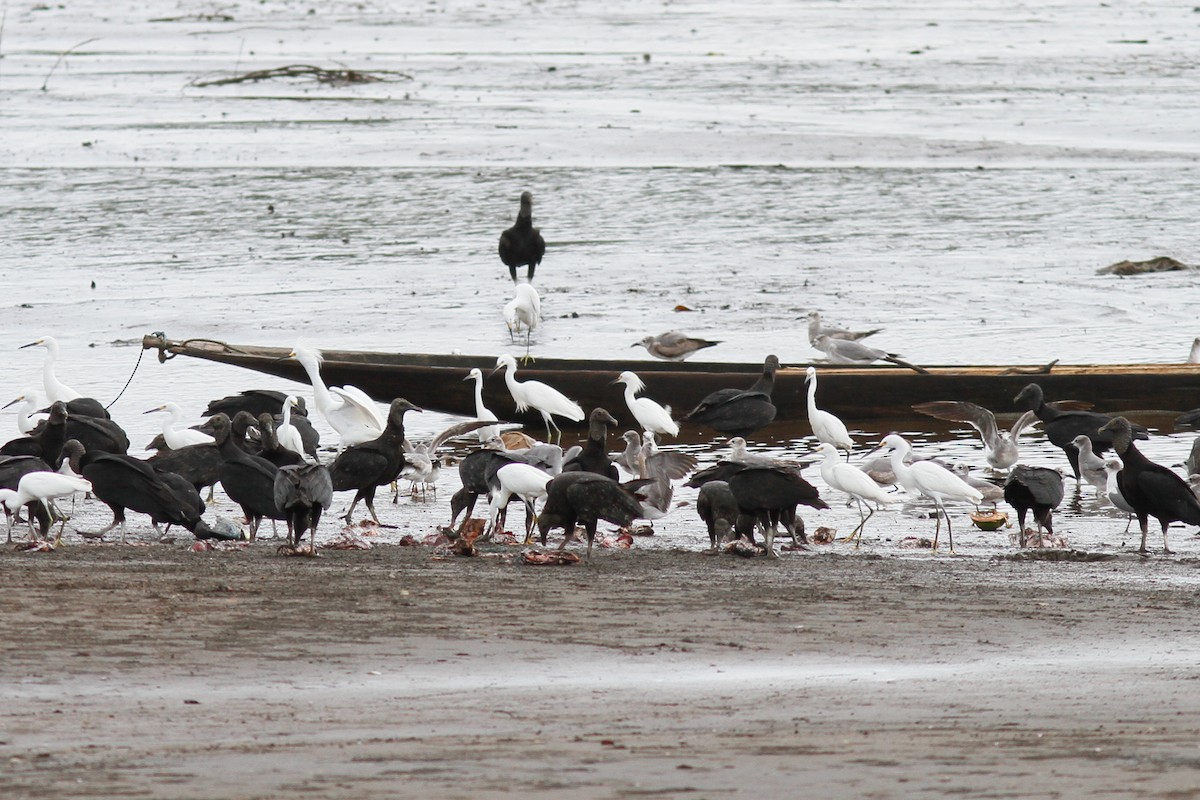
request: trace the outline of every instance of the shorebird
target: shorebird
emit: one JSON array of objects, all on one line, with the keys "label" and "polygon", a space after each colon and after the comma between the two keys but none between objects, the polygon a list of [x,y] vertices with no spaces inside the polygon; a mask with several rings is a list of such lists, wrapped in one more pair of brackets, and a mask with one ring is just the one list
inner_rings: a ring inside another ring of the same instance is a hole
[{"label": "shorebird", "polygon": [[660,359],[679,362],[685,360],[700,350],[714,346],[722,342],[690,337],[678,331],[668,331],[656,336],[647,336],[639,342],[635,343],[630,347],[644,347],[650,355]]}]

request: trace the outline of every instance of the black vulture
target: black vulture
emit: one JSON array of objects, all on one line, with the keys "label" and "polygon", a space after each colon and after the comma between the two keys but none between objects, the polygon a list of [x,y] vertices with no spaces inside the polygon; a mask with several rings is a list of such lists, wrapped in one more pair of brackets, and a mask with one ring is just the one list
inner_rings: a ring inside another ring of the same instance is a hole
[{"label": "black vulture", "polygon": [[330,468],[334,491],[358,490],[344,519],[349,524],[352,520],[353,511],[359,501],[365,501],[373,520],[379,523],[373,504],[376,487],[387,485],[398,478],[405,464],[404,453],[404,414],[410,410],[422,410],[401,397],[392,401],[384,431],[376,439],[347,447],[335,460]]},{"label": "black vulture", "polygon": [[537,522],[543,545],[551,528],[562,528],[566,535],[565,543],[572,535],[577,524],[584,525],[587,537],[587,555],[589,559],[599,518],[624,527],[629,525],[642,514],[641,505],[635,496],[620,484],[608,477],[589,472],[571,472],[558,475],[547,484],[547,499]]},{"label": "black vulture", "polygon": [[1122,459],[1123,467],[1117,475],[1117,483],[1120,494],[1138,517],[1142,535],[1139,552],[1147,553],[1148,517],[1153,515],[1159,522],[1162,529],[1165,553],[1171,553],[1167,541],[1167,531],[1170,521],[1180,521],[1190,525],[1200,525],[1200,504],[1187,482],[1167,467],[1152,462],[1141,453],[1134,444],[1134,428],[1124,416],[1118,416],[1104,425],[1100,432],[1111,437],[1113,448]]},{"label": "black vulture", "polygon": [[274,497],[277,507],[284,513],[288,526],[288,544],[294,547],[299,545],[306,529],[310,532],[311,554],[316,555],[315,534],[323,510],[327,510],[332,504],[333,485],[329,470],[321,465],[300,464],[281,467],[276,474],[274,482]]},{"label": "black vulture", "polygon": [[588,437],[581,452],[574,458],[562,465],[562,472],[581,471],[604,475],[615,481],[619,479],[619,473],[615,465],[609,457],[606,446],[608,426],[619,424],[606,409],[597,407],[589,414],[589,428]]},{"label": "black vulture", "polygon": [[532,194],[525,190],[520,197],[520,208],[514,225],[503,232],[499,239],[498,251],[501,261],[508,267],[512,281],[517,282],[516,268],[520,266],[528,266],[527,279],[532,283],[536,266],[540,264],[545,252],[545,242],[538,229],[532,226]]},{"label": "black vulture", "polygon": [[[540,445],[524,450],[506,450],[498,437],[493,437],[483,449],[472,452],[459,462],[459,476],[462,487],[451,496],[452,517],[450,523],[451,529],[460,512],[466,511],[464,522],[469,519],[479,496],[488,494],[498,487],[496,473],[499,468],[509,463],[524,463],[534,466],[550,475],[555,475],[563,471],[562,450],[555,445]],[[504,509],[501,509],[500,526],[504,524]]]},{"label": "black vulture", "polygon": [[[198,492],[205,487],[210,487],[211,500],[211,488],[220,480],[219,469],[224,460],[216,443],[190,446],[176,450],[161,449],[147,461],[159,473],[174,473],[186,479]],[[227,417],[225,424],[229,425]]]},{"label": "black vulture", "polygon": [[1040,467],[1017,465],[1013,469],[1004,486],[1004,499],[1017,510],[1019,529],[1019,541],[1021,548],[1026,546],[1026,534],[1025,521],[1026,515],[1031,509],[1038,528],[1039,535],[1043,526],[1049,534],[1053,536],[1052,513],[1062,501],[1064,495],[1062,477],[1056,470]]},{"label": "black vulture", "polygon": [[773,545],[777,524],[783,524],[797,545],[807,542],[803,520],[797,515],[797,506],[804,505],[824,510],[829,507],[819,496],[818,491],[795,470],[787,467],[745,467],[729,476],[727,481],[742,514],[753,517],[764,530],[765,547],[768,556],[775,557]]},{"label": "black vulture", "polygon": [[736,525],[739,513],[738,506],[728,483],[721,480],[713,480],[704,483],[701,487],[696,504],[697,513],[705,523],[710,537],[710,544],[714,550],[719,546],[720,540],[716,523],[720,520],[726,521],[731,529]]},{"label": "black vulture", "polygon": [[39,457],[48,464],[56,465],[59,461],[63,445],[68,438],[67,433],[68,412],[65,403],[57,402],[49,407],[49,418],[37,427],[30,435],[11,440],[0,447],[0,454],[5,456],[28,455]]},{"label": "black vulture", "polygon": [[259,431],[261,448],[258,455],[269,461],[277,467],[293,466],[305,463],[303,455],[281,445],[276,434],[274,417],[266,411],[258,416],[257,426]]},{"label": "black vulture", "polygon": [[149,463],[127,455],[91,452],[84,457],[82,476],[92,484],[92,493],[113,511],[113,522],[99,532],[102,534],[119,525],[121,532],[121,541],[125,542],[126,528],[125,509],[148,514],[157,533],[160,523],[179,525],[194,533],[199,538],[212,538],[216,536],[201,519],[197,494],[181,495],[165,482]]},{"label": "black vulture", "polygon": [[[239,411],[246,411],[256,418],[263,413],[281,416],[284,403],[288,394],[282,391],[259,389],[250,389],[234,395],[210,401],[203,415],[209,417],[219,413],[224,413],[232,419]],[[293,414],[307,417],[307,411],[303,398],[298,398]]]},{"label": "black vulture", "polygon": [[[257,531],[263,518],[283,519],[284,515],[274,503],[274,483],[277,467],[265,459],[245,452],[234,441],[231,430],[232,425],[224,414],[217,414],[212,418],[216,443],[223,459],[218,474],[226,495],[242,509],[250,528],[250,540],[256,539]],[[238,412],[238,416],[249,416],[247,412]]]},{"label": "black vulture", "polygon": [[775,381],[775,375],[780,366],[779,358],[770,354],[765,360],[761,376],[752,386],[744,390],[730,388],[718,390],[705,397],[684,419],[705,425],[719,432],[731,435],[747,435],[764,427],[775,419],[776,409],[771,399]]},{"label": "black vulture", "polygon": [[[1077,435],[1086,435],[1092,442],[1094,454],[1100,455],[1113,446],[1112,432],[1100,431],[1113,417],[1085,410],[1064,410],[1053,403],[1045,403],[1043,391],[1037,383],[1030,383],[1015,396],[1013,402],[1018,408],[1033,411],[1042,422],[1043,429],[1050,442],[1063,450],[1068,460],[1077,483],[1081,477],[1078,459],[1078,451],[1072,441]],[[1130,424],[1133,435],[1141,440],[1149,437],[1145,426]]]}]

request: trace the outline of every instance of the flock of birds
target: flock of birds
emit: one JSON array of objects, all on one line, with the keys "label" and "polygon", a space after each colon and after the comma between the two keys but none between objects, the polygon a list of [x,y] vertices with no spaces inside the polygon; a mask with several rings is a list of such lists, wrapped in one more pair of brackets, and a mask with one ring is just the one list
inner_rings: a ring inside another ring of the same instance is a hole
[{"label": "flock of birds", "polygon": [[[526,508],[526,541],[560,527],[566,544],[582,526],[590,555],[601,519],[627,529],[636,520],[654,521],[672,512],[676,481],[698,490],[696,505],[714,549],[727,542],[776,557],[774,540],[781,526],[801,548],[808,542],[799,507],[830,508],[817,489],[801,475],[803,464],[752,452],[745,438],[774,421],[772,396],[780,360],[771,354],[753,385],[716,390],[678,421],[669,408],[644,395],[645,385],[632,370],[614,376],[638,429],[623,433],[624,449],[614,457],[607,448],[608,432],[618,422],[604,407],[591,409],[584,443],[564,450],[555,416],[581,423],[586,411],[563,393],[541,381],[518,379],[517,358],[505,353],[496,362],[518,412],[537,411],[545,423],[548,444],[502,426],[483,402],[483,371],[473,368],[462,380],[472,382],[477,418],[454,425],[425,442],[406,437],[405,415],[422,410],[401,397],[391,402],[385,415],[367,394],[354,386],[327,386],[321,376],[321,353],[298,344],[290,354],[308,375],[315,409],[339,438],[335,457],[325,464],[305,400],[294,394],[254,389],[209,402],[204,422],[187,428],[184,410],[170,402],[144,412],[162,414],[162,434],[148,445],[156,454],[143,460],[128,454],[129,439],[104,406],[64,385],[56,376],[57,342],[48,336],[24,346],[45,348],[41,390],[29,389],[17,397],[19,436],[0,447],[0,499],[9,521],[8,540],[22,512],[35,543],[44,543],[57,519],[59,542],[66,522],[65,500],[86,492],[112,509],[113,521],[95,537],[119,527],[124,541],[127,509],[149,516],[153,527],[178,525],[201,539],[242,539],[242,526],[220,518],[211,524],[202,519],[217,482],[245,516],[249,539],[255,540],[263,519],[286,522],[288,549],[315,555],[317,526],[338,492],[355,492],[342,519],[349,525],[360,502],[377,525],[376,490],[408,479],[411,494],[435,492],[441,469],[449,463],[438,451],[450,440],[472,435],[480,445],[457,463],[461,487],[450,499],[449,536],[460,537],[479,498],[488,497],[486,536],[503,531],[509,502],[519,500]],[[1020,545],[1026,545],[1026,514],[1053,537],[1052,512],[1064,499],[1063,475],[1056,469],[1019,464],[1019,434],[1039,423],[1049,441],[1063,450],[1076,481],[1088,481],[1116,507],[1139,519],[1145,553],[1149,516],[1159,521],[1168,553],[1167,528],[1174,521],[1200,526],[1200,503],[1187,480],[1142,455],[1134,441],[1149,437],[1144,427],[1090,411],[1086,402],[1046,402],[1038,384],[1027,385],[1013,401],[1024,412],[1009,431],[1001,431],[992,412],[966,401],[941,401],[913,406],[919,413],[969,424],[980,433],[988,468],[1001,479],[988,481],[916,454],[908,440],[892,432],[856,466],[849,463],[857,445],[842,420],[817,404],[818,371],[806,370],[807,410],[825,485],[858,507],[859,522],[846,538],[860,544],[867,523],[879,508],[917,495],[933,502],[935,529],[931,546],[937,548],[944,518],[950,550],[954,536],[947,504],[1008,501],[1019,516]],[[516,223],[500,237],[499,254],[517,288],[503,312],[511,334],[528,333],[539,324],[540,302],[531,282],[546,246],[532,220],[532,196],[524,192]],[[814,310],[808,316],[810,342],[834,363],[894,362],[920,371],[894,354],[860,343],[879,330],[854,331],[827,325]],[[726,457],[701,471],[694,455],[660,446],[663,437],[679,436],[681,420],[730,436]],[[682,360],[717,343],[672,331],[634,343],[660,359]],[[1200,473],[1200,444],[1189,459],[1189,472]],[[518,281],[517,268],[527,267],[526,281]],[[1102,459],[1111,448],[1121,460]]]}]

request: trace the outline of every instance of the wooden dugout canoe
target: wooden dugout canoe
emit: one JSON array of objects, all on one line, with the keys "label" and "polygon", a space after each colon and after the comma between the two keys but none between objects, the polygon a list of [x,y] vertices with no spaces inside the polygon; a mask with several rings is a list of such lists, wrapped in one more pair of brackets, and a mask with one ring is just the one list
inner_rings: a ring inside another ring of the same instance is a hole
[{"label": "wooden dugout canoe", "polygon": [[[968,400],[1000,414],[1016,411],[1011,400],[1030,381],[1042,386],[1047,400],[1071,399],[1088,401],[1105,413],[1156,412],[1177,414],[1200,406],[1200,364],[1055,365],[1046,372],[1045,367],[977,366],[927,366],[928,375],[890,364],[862,366],[816,364],[819,371],[819,406],[835,411],[848,424],[862,421],[912,419],[911,405],[934,400]],[[325,350],[321,373],[328,385],[354,384],[382,403],[401,396],[425,409],[467,416],[475,415],[472,387],[462,381],[474,366],[485,374],[484,403],[500,417],[540,425],[540,415],[517,415],[501,374],[493,375],[496,357]],[[646,383],[645,394],[674,409],[677,418],[695,406],[703,397],[720,388],[747,388],[761,375],[762,363],[676,362],[540,358],[517,371],[518,380],[536,379],[549,383],[588,409],[602,405],[620,419],[626,415],[622,386],[611,383],[621,371],[632,368]],[[233,345],[207,339],[171,340],[158,333],[143,337],[143,349],[158,349],[160,362],[182,355],[234,365],[308,384],[307,376],[299,362],[287,359],[289,348]],[[778,410],[777,422],[807,421],[805,363],[784,366],[777,374],[773,400]]]}]

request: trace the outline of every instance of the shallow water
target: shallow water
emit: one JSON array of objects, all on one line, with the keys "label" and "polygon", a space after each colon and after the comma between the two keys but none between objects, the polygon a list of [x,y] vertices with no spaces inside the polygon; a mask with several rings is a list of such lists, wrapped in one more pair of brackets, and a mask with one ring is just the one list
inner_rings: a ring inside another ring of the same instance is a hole
[{"label": "shallow water", "polygon": [[[495,253],[496,236],[510,224],[521,189],[534,191],[536,218],[550,244],[538,277],[546,319],[534,338],[534,355],[647,359],[631,342],[672,327],[722,341],[711,359],[753,362],[774,351],[788,364],[813,359],[801,319],[810,308],[848,325],[886,328],[873,342],[921,363],[1168,362],[1184,360],[1196,331],[1191,272],[1122,279],[1095,275],[1109,262],[1165,254],[1192,262],[1200,183],[1194,53],[1200,17],[1184,6],[1107,7],[1080,1],[1044,5],[922,3],[895,10],[866,3],[431,3],[397,10],[381,4],[260,3],[222,7],[234,20],[201,19],[171,3],[142,3],[117,11],[96,3],[9,9],[0,48],[0,193],[8,244],[0,260],[7,312],[0,317],[0,352],[9,351],[3,383],[12,396],[39,380],[40,351],[14,348],[47,333],[63,343],[62,379],[106,402],[117,396],[138,359],[137,341],[147,332],[286,346],[302,335],[315,346],[490,354],[513,349],[499,314],[511,287]],[[171,399],[198,414],[207,399],[251,387],[295,384],[187,359],[160,366],[147,357],[113,411],[138,445],[153,436],[156,421],[138,412]],[[403,72],[412,80],[335,87],[282,81],[197,89],[191,81],[293,63]],[[1125,541],[1085,498],[1060,527],[1088,547]],[[913,432],[923,448],[981,464],[973,435],[931,426]],[[1184,460],[1192,435],[1154,438],[1144,450],[1168,464]],[[687,543],[705,541],[687,509],[659,525]],[[805,428],[769,433],[764,443],[794,454],[809,448]],[[886,512],[871,524],[903,535],[925,527],[902,512]],[[1034,436],[1026,460],[1066,467],[1062,457]],[[852,528],[854,516],[838,505],[809,524]],[[430,435],[447,420],[431,414],[411,420],[414,435]],[[422,526],[445,511],[440,503],[401,514]],[[56,66],[60,52],[93,37]]]}]

